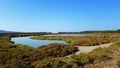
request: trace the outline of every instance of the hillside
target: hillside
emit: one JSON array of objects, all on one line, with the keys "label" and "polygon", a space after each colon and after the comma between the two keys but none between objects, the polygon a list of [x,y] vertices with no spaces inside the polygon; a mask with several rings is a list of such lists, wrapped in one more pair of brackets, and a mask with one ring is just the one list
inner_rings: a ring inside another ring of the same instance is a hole
[{"label": "hillside", "polygon": [[11,33],[12,31],[0,30],[0,33]]}]

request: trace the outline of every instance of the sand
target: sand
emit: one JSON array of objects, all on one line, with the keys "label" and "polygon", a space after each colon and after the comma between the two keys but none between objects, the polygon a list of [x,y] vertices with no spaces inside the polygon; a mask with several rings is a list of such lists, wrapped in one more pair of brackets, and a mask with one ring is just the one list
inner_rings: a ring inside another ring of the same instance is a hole
[{"label": "sand", "polygon": [[78,49],[79,51],[75,53],[76,55],[82,53],[88,53],[93,50],[100,47],[103,48],[108,47],[113,43],[107,43],[109,44],[104,44],[93,46],[75,46],[79,48]]}]

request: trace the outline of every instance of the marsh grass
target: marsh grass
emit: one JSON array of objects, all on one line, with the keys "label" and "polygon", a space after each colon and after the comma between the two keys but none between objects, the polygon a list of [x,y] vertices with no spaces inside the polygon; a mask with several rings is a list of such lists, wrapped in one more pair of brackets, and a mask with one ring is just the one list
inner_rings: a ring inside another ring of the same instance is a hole
[{"label": "marsh grass", "polygon": [[120,58],[117,62],[117,66],[120,67]]},{"label": "marsh grass", "polygon": [[108,34],[104,35],[103,33],[102,35],[98,35],[84,36],[34,36],[30,38],[32,39],[45,40],[63,40],[67,42],[69,44],[77,45],[78,46],[95,46],[101,44],[110,43],[117,40],[117,38],[119,35],[118,33],[116,36],[112,35],[112,36]]},{"label": "marsh grass", "polygon": [[[115,53],[113,52],[119,48],[120,48],[120,39],[119,34],[109,34],[105,35],[96,35],[88,37],[89,36],[81,37],[49,37],[49,39],[53,38],[55,40],[65,40],[69,41],[70,44],[67,44],[66,46],[62,44],[49,44],[48,46],[44,46],[37,48],[32,48],[28,46],[26,46],[19,44],[14,44],[10,42],[10,38],[6,36],[0,36],[0,67],[3,68],[11,68],[9,67],[18,68],[48,68],[68,68],[66,67],[73,68],[81,68],[85,66],[85,65],[98,63],[102,61],[106,61],[110,59],[113,59],[108,55]],[[65,57],[68,55],[74,54],[77,50],[76,45],[83,46],[93,46],[105,43],[109,43],[110,42],[114,43],[107,48],[99,48],[95,49],[87,54],[82,53],[78,55],[73,55],[70,57]],[[42,37],[39,39],[48,39],[48,37]],[[120,61],[118,60],[117,64],[118,66],[120,65]],[[37,35],[35,39],[37,39],[39,38]]]}]

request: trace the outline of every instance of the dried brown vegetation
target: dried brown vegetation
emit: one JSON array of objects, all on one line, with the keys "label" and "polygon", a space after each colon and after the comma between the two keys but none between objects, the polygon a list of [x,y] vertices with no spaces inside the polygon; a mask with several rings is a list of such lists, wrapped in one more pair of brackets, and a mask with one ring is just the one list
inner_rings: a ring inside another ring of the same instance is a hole
[{"label": "dried brown vegetation", "polygon": [[[50,44],[46,46],[43,46],[38,48],[34,48],[27,46],[16,44],[14,44],[10,42],[10,38],[7,36],[0,36],[0,68],[87,68],[92,67],[90,68],[99,67],[105,67],[109,66],[108,62],[112,61],[111,63],[115,60],[114,62],[116,62],[116,67],[117,65],[119,66],[120,53],[119,48],[120,50],[120,34],[96,34],[92,36],[78,37],[50,37],[50,39],[61,40],[69,41],[71,43],[66,45],[64,44]],[[86,54],[72,55],[74,56],[67,58],[69,57],[65,57],[70,54],[74,54],[77,50],[76,45],[89,46],[97,45],[105,43],[110,43],[108,42],[112,42],[115,43],[109,46],[111,47],[105,48],[98,48],[94,50],[87,54]],[[111,65],[114,67],[115,64]],[[48,36],[47,38],[44,39],[48,39]],[[44,38],[43,36],[42,38]],[[39,38],[40,40],[40,37]],[[104,63],[105,62],[107,63]]]}]

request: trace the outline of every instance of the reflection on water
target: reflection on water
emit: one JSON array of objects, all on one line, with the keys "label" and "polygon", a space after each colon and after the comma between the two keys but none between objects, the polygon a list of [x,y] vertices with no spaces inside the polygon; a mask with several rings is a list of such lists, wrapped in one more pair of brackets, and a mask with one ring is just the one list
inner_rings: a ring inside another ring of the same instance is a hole
[{"label": "reflection on water", "polygon": [[65,41],[57,40],[34,40],[29,38],[31,37],[15,37],[10,40],[15,42],[15,44],[19,44],[28,45],[32,47],[36,47],[35,48],[43,45],[47,45],[51,43],[57,43],[66,44],[66,42]]},{"label": "reflection on water", "polygon": [[[68,44],[64,41],[60,40],[38,40],[30,39],[30,37],[15,37],[10,40],[15,42],[15,44],[19,44],[28,45],[32,47],[36,47],[35,48],[40,46],[47,45],[51,43],[57,43],[64,44]],[[89,34],[55,34],[53,35],[43,35],[46,36],[87,36]]]}]

